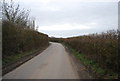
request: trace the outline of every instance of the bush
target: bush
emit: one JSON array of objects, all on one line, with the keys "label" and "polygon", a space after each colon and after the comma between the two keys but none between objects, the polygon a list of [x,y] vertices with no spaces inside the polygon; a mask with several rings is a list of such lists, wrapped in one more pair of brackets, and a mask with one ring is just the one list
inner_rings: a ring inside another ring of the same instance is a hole
[{"label": "bush", "polygon": [[115,72],[118,72],[118,32],[114,30],[111,30],[105,33],[97,34],[86,35],[77,37],[73,37],[65,39],[65,43],[67,44],[78,51],[79,52],[86,55],[84,56],[88,59],[92,60],[96,62],[100,65],[100,67],[107,69],[109,69]]},{"label": "bush", "polygon": [[64,39],[63,38],[59,38],[51,37],[48,39],[52,42],[58,42],[62,43]]},{"label": "bush", "polygon": [[19,4],[13,4],[15,3],[11,0],[11,2],[9,3],[4,0],[3,0],[2,13],[3,16],[2,21],[2,34],[3,32],[2,37],[3,37],[2,39],[3,43],[2,41],[2,47],[3,61],[6,57],[10,56],[23,53],[29,51],[37,49],[41,49],[42,47],[47,46],[49,42],[48,41],[48,36],[45,34],[41,33],[37,31],[36,32],[35,26],[35,22],[33,19],[32,22],[30,17],[29,19],[29,11],[27,10],[22,9],[22,11],[19,7]]},{"label": "bush", "polygon": [[2,26],[3,27],[2,30],[3,34],[2,38],[3,36],[2,41],[4,42],[2,42],[3,44],[2,45],[3,59],[8,56],[14,55],[25,52],[36,49],[41,49],[43,47],[48,45],[48,36],[45,34],[43,34],[34,30],[30,29],[26,29],[19,27],[17,27],[19,26],[11,22],[7,21],[3,21]]}]

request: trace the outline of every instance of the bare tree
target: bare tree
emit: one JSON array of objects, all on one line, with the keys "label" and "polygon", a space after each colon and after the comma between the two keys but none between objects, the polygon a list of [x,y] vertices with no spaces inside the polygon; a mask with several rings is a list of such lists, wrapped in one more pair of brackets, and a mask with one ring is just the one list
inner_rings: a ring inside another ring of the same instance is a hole
[{"label": "bare tree", "polygon": [[10,1],[12,2],[8,3],[4,0],[3,1],[3,11],[2,9],[3,18],[4,16],[6,20],[17,24],[22,26],[23,27],[27,27],[28,20],[29,16],[29,11],[24,9],[22,10],[21,11],[18,3],[16,6],[12,0]]}]

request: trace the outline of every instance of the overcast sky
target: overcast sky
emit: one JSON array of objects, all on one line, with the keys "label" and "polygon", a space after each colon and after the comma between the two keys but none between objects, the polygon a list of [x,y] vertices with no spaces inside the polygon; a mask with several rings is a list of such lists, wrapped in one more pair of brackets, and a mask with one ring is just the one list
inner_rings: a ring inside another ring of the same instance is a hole
[{"label": "overcast sky", "polygon": [[48,34],[49,36],[60,37],[67,37],[76,36],[93,33],[105,31],[118,28],[118,0],[13,0],[19,3],[21,8],[24,8],[30,10],[31,17],[35,18],[36,22],[36,27],[38,24],[39,28],[38,31]]}]

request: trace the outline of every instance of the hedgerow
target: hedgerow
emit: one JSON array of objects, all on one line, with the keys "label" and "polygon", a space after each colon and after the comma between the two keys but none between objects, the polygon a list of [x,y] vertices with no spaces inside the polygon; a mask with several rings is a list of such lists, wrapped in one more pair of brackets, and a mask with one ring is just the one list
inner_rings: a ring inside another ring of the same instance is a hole
[{"label": "hedgerow", "polygon": [[104,69],[106,69],[109,73],[110,71],[113,72],[118,73],[118,65],[120,62],[119,60],[118,62],[118,50],[120,50],[120,48],[118,48],[118,31],[112,30],[108,31],[106,33],[96,34],[87,35],[75,37],[68,38],[64,39],[64,42],[68,45],[75,49],[76,50],[81,54],[81,53],[84,54],[85,58],[89,59],[90,60],[94,61],[99,64],[99,66],[103,68]]}]

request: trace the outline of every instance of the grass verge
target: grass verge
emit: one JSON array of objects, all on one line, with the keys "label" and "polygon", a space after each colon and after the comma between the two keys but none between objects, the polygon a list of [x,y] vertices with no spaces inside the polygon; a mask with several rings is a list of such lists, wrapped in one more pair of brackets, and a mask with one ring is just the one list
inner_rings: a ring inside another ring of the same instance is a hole
[{"label": "grass verge", "polygon": [[33,50],[28,52],[23,53],[10,56],[9,56],[2,60],[3,67],[4,66],[5,66],[9,64],[13,63],[22,58],[33,54],[39,51],[38,48],[37,50]]},{"label": "grass verge", "polygon": [[5,57],[7,58],[2,59],[2,74],[3,76],[7,73],[13,70],[22,64],[31,59],[39,54],[49,46],[45,46],[45,47],[38,49],[32,50],[28,52],[23,52],[25,53],[18,54],[11,56]]},{"label": "grass verge", "polygon": [[118,79],[118,74],[113,72],[112,71],[108,69],[104,69],[99,66],[99,64],[92,60],[87,59],[84,54],[78,52],[74,49],[68,46],[67,46],[74,55],[85,65],[88,70],[88,71],[94,78],[101,79]]}]

